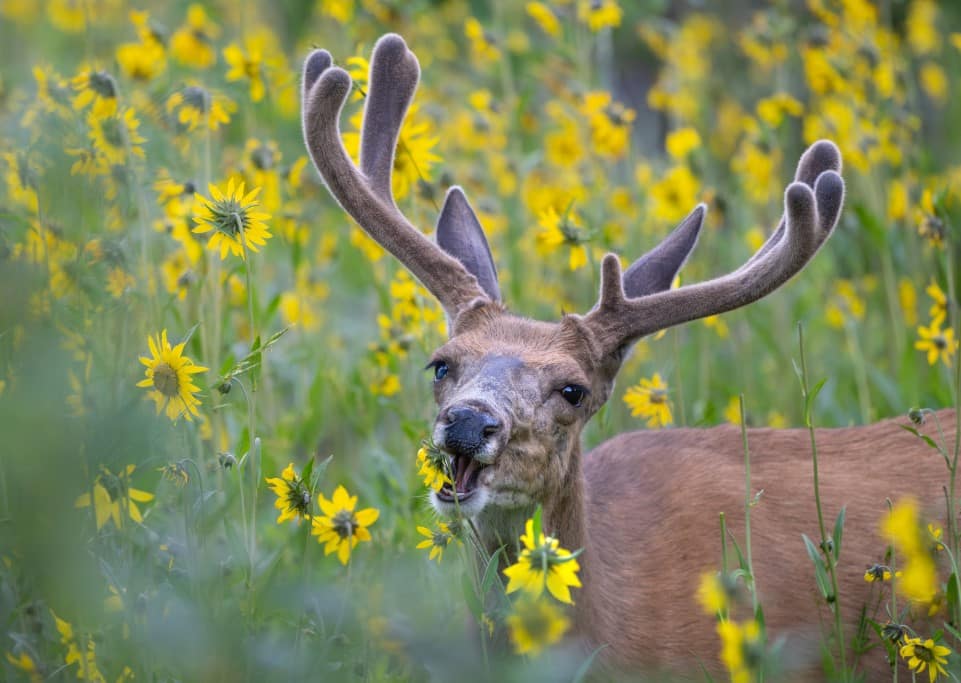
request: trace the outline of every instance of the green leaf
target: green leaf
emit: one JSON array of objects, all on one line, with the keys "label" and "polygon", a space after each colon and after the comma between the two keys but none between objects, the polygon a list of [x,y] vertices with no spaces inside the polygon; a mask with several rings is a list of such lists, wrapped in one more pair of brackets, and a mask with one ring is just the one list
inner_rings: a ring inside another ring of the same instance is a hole
[{"label": "green leaf", "polygon": [[301,480],[308,483],[308,487],[315,463],[315,459],[312,454],[307,464],[304,468],[301,474]]},{"label": "green leaf", "polygon": [[500,546],[491,556],[488,561],[481,583],[481,594],[485,596],[492,586],[494,581],[497,577],[497,572],[499,564],[499,560],[500,556],[505,549],[505,546]]},{"label": "green leaf", "polygon": [[817,547],[813,542],[806,534],[802,534],[802,538],[809,556],[813,562],[817,565],[823,564],[823,559],[820,552]]},{"label": "green leaf", "polygon": [[825,599],[830,601],[832,594],[830,583],[826,572],[824,560],[816,545],[804,534],[802,534],[806,549],[815,566],[815,579],[818,587]]},{"label": "green leaf", "polygon": [[463,595],[466,603],[471,613],[479,623],[483,615],[483,609],[477,595],[469,573],[465,571],[461,577],[461,583]]},{"label": "green leaf", "polygon": [[940,452],[942,451],[931,437],[921,434],[916,428],[906,425],[897,425],[901,428],[922,440],[930,447]]},{"label": "green leaf", "polygon": [[842,507],[839,512],[834,526],[833,535],[834,552],[833,552],[835,563],[839,560],[840,555],[843,531],[846,517],[846,507]]},{"label": "green leaf", "polygon": [[199,323],[196,323],[187,331],[178,343],[173,345],[175,346],[180,343],[182,343],[186,346],[199,326]]},{"label": "green leaf", "polygon": [[532,542],[536,544],[539,540],[542,533],[542,507],[538,505],[532,518],[533,536]]},{"label": "green leaf", "polygon": [[807,426],[811,426],[811,413],[814,401],[826,382],[828,378],[821,378],[807,394],[805,400],[805,409],[804,407],[805,422]]},{"label": "green leaf", "polygon": [[953,611],[958,603],[958,595],[959,591],[958,586],[958,579],[956,574],[952,573],[947,581],[946,594],[946,604],[949,605],[951,610]]},{"label": "green leaf", "polygon": [[571,683],[581,683],[587,679],[587,675],[598,654],[608,646],[607,644],[602,644],[593,651],[585,660],[578,669],[573,678]]}]

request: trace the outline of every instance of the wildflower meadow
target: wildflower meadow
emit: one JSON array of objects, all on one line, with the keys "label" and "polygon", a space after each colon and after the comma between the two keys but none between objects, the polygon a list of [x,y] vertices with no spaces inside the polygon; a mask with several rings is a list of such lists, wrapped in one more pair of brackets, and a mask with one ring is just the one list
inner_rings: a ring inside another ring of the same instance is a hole
[{"label": "wildflower meadow", "polygon": [[[712,538],[666,538],[679,546],[716,544],[717,564],[685,568],[695,580],[669,599],[675,610],[713,627],[715,662],[680,661],[630,680],[670,680],[671,672],[697,672],[701,680],[778,681],[783,644],[767,631],[749,559],[775,552],[805,566],[824,610],[820,651],[824,680],[865,681],[866,661],[888,661],[891,681],[961,680],[961,542],[955,486],[961,427],[932,411],[957,405],[961,174],[961,5],[931,0],[675,1],[292,0],[288,2],[73,0],[0,0],[0,681],[608,681],[603,648],[583,650],[573,635],[583,556],[543,523],[540,509],[493,555],[482,549],[470,517],[438,517],[427,495],[452,483],[449,457],[430,440],[437,412],[431,386],[448,368],[429,359],[448,334],[444,311],[419,282],[356,225],[328,193],[305,149],[300,117],[302,61],[314,48],[326,48],[354,80],[340,123],[345,148],[357,160],[371,51],[379,36],[397,32],[417,55],[423,73],[393,157],[392,196],[410,221],[430,236],[448,188],[463,186],[490,241],[504,299],[514,311],[547,321],[595,305],[603,254],[616,251],[630,263],[672,230],[701,201],[708,207],[702,245],[673,286],[730,272],[749,259],[777,225],[797,157],[812,142],[831,138],[843,154],[846,198],[837,232],[804,272],[762,302],[647,336],[626,361],[610,399],[584,430],[585,450],[621,432],[732,424],[743,428],[842,427],[897,417],[944,467],[944,497],[932,502],[893,497],[877,520],[872,557],[844,554],[842,516],[811,520],[810,538],[785,538],[779,547],[725,545],[724,516]],[[838,563],[857,567],[873,591],[857,632],[846,632],[836,613]],[[750,516],[764,518],[766,498],[748,488]],[[711,520],[733,512],[689,501]]]}]

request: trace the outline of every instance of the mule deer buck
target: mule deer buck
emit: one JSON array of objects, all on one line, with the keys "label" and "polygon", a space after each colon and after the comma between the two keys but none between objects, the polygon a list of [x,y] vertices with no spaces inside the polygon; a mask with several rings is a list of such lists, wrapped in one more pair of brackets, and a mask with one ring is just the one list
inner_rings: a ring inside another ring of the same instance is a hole
[{"label": "mule deer buck", "polygon": [[[667,238],[623,272],[615,254],[603,258],[599,302],[585,315],[565,314],[559,322],[540,322],[509,313],[502,301],[492,256],[478,220],[460,187],[450,188],[437,223],[435,244],[402,216],[392,197],[391,174],[398,133],[419,80],[419,63],[399,36],[390,34],[377,41],[371,61],[358,168],[345,151],[337,122],[353,83],[323,49],[308,55],[303,70],[303,128],[306,145],[331,194],[368,234],[406,266],[440,302],[448,320],[449,340],[430,357],[438,412],[432,438],[451,458],[454,484],[430,495],[437,512],[468,514],[490,551],[522,534],[524,522],[540,504],[545,527],[568,549],[582,548],[582,588],[576,598],[576,630],[589,646],[608,644],[603,655],[612,666],[626,669],[717,662],[718,644],[712,620],[703,615],[692,597],[701,571],[719,566],[718,512],[727,511],[733,529],[743,528],[743,454],[740,430],[732,426],[623,433],[583,455],[579,439],[584,426],[609,397],[621,363],[637,339],[677,324],[736,309],[766,296],[801,270],[825,242],[837,223],[844,197],[840,154],[833,142],[818,141],[804,153],[784,197],[784,216],[767,242],[738,270],[713,280],[670,289],[671,282],[696,244],[706,208],[699,205]],[[788,651],[806,668],[819,662],[819,611],[830,621],[801,542],[801,532],[818,538],[807,430],[752,429],[753,487],[766,491],[753,523],[756,579],[771,633],[788,637]],[[818,430],[823,505],[830,518],[847,505],[847,529],[839,579],[848,634],[870,589],[863,579],[865,568],[882,559],[884,544],[876,532],[888,499],[911,494],[924,501],[938,501],[944,464],[891,421],[862,427]],[[878,673],[888,667],[880,647],[863,664]]]}]

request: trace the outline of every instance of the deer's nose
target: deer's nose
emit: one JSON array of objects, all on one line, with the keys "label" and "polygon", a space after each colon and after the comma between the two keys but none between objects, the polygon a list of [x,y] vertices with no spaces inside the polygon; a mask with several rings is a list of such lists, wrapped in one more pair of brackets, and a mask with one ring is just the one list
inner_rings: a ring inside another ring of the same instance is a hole
[{"label": "deer's nose", "polygon": [[447,423],[444,434],[445,449],[455,455],[473,456],[482,448],[489,438],[501,430],[501,422],[485,411],[470,407],[456,407],[449,410],[445,417]]}]

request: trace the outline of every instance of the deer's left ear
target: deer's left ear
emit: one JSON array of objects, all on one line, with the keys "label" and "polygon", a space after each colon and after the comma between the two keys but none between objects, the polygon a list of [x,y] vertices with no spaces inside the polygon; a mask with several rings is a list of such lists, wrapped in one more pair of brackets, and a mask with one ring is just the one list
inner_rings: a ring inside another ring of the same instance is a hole
[{"label": "deer's left ear", "polygon": [[447,253],[457,259],[472,274],[476,277],[479,284],[492,301],[499,302],[501,298],[496,271],[488,243],[478,220],[465,195],[460,187],[454,186],[449,189],[437,224],[436,235],[437,244]]},{"label": "deer's left ear", "polygon": [[706,205],[700,203],[660,244],[633,263],[624,273],[622,278],[624,293],[628,298],[637,298],[669,289],[673,280],[696,245],[706,210]]}]

